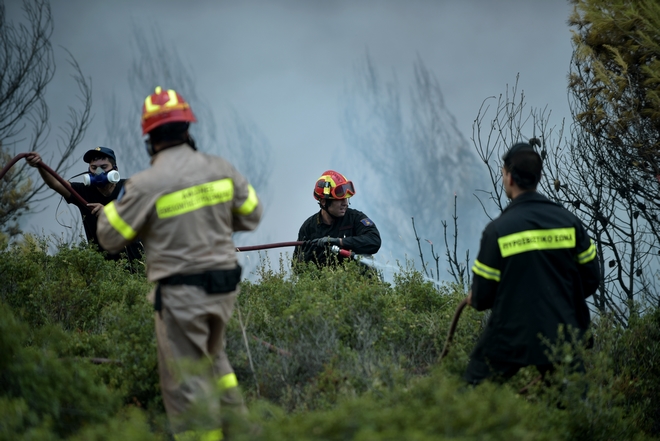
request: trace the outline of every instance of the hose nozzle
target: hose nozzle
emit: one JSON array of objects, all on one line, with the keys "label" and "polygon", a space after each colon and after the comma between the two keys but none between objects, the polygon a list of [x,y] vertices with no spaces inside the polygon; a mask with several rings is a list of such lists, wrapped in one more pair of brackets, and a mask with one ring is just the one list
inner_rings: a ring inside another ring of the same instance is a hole
[{"label": "hose nozzle", "polygon": [[351,259],[357,259],[357,255],[353,252],[349,250],[341,249],[338,245],[334,245],[330,247],[330,251],[334,254],[336,254],[343,257]]}]

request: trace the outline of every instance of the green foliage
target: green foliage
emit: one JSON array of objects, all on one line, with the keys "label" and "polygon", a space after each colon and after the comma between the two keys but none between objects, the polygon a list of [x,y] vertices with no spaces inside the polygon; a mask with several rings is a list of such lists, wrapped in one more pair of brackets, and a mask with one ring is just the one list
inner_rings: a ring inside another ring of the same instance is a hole
[{"label": "green foliage", "polygon": [[249,394],[266,398],[290,410],[324,408],[332,405],[338,397],[360,395],[366,391],[403,385],[413,376],[426,373],[436,362],[441,351],[453,311],[465,294],[447,287],[439,292],[417,272],[410,270],[397,275],[394,286],[363,275],[359,265],[353,264],[321,271],[312,265],[290,280],[282,269],[278,273],[262,268],[259,283],[243,283],[239,303],[253,363],[257,368],[252,374],[239,323],[235,320],[229,328],[229,351],[232,355],[232,362]]},{"label": "green foliage", "polygon": [[8,431],[2,435],[12,440],[11,434],[15,435],[41,428],[47,428],[59,436],[67,435],[87,424],[104,421],[118,409],[118,396],[96,380],[94,370],[77,360],[59,358],[57,353],[62,341],[67,338],[57,326],[49,326],[31,332],[26,324],[18,322],[5,303],[0,305],[0,351],[4,354],[3,361],[0,365],[0,380],[2,393],[0,404],[7,412],[2,412],[8,423],[3,429]]},{"label": "green foliage", "polygon": [[639,214],[657,224],[656,215],[646,215],[648,205],[658,207],[654,188],[656,176],[660,176],[660,165],[657,160],[660,143],[660,3],[654,0],[572,0],[574,11],[569,21],[573,29],[574,58],[569,81],[569,89],[573,96],[571,108],[580,131],[575,142],[589,145],[581,150],[595,150],[589,156],[597,168],[612,188],[619,190],[621,199],[632,199],[636,219]]},{"label": "green foliage", "polygon": [[72,248],[61,245],[56,255],[48,255],[48,242],[27,236],[23,242],[11,246],[0,254],[0,276],[3,281],[0,291],[4,315],[0,319],[0,325],[11,329],[2,330],[1,353],[10,355],[0,362],[1,376],[7,395],[0,394],[1,404],[14,412],[9,426],[17,433],[27,433],[42,427],[60,436],[74,433],[83,426],[96,422],[105,424],[112,415],[120,410],[122,403],[144,408],[154,417],[163,413],[159,388],[153,328],[153,310],[144,297],[150,286],[143,274],[133,274],[126,270],[125,262],[106,261],[98,252],[83,246]]},{"label": "green foliage", "polygon": [[660,308],[640,318],[635,318],[628,331],[622,334],[613,351],[613,369],[619,381],[617,386],[623,396],[628,407],[637,407],[640,411],[637,423],[646,430],[656,435],[660,435],[660,374]]},{"label": "green foliage", "polygon": [[536,440],[557,439],[556,432],[544,431],[543,422],[535,417],[535,407],[520,398],[510,389],[488,384],[475,388],[468,388],[458,380],[437,370],[432,376],[415,381],[409,388],[401,388],[376,394],[371,393],[357,399],[343,402],[334,409],[323,412],[308,413],[276,418],[267,427],[261,440],[340,440],[344,439],[372,441],[401,439],[417,441],[447,439]]},{"label": "green foliage", "polygon": [[541,192],[577,215],[587,228],[598,249],[603,276],[601,287],[594,296],[594,305],[602,314],[611,314],[623,325],[637,312],[629,307],[635,304],[643,308],[658,304],[658,296],[654,284],[658,255],[654,248],[660,238],[660,205],[657,195],[657,180],[660,176],[658,157],[660,145],[660,3],[656,0],[571,0],[573,11],[568,22],[571,28],[573,49],[568,85],[571,120],[557,123],[551,119],[552,112],[542,106],[529,108],[523,93],[515,86],[501,95],[495,108],[484,103],[475,121],[475,148],[488,167],[493,187],[489,197],[501,210],[505,199],[498,178],[500,150],[534,133],[539,152],[544,159],[543,177],[540,184]]},{"label": "green foliage", "polygon": [[[256,282],[243,282],[238,307],[227,333],[228,352],[251,410],[250,423],[237,422],[233,439],[281,440],[330,439],[376,440],[499,439],[529,440],[558,439],[645,439],[658,434],[657,398],[659,389],[660,315],[656,312],[633,320],[627,330],[602,316],[594,327],[596,346],[589,351],[567,340],[550,349],[559,364],[555,375],[546,383],[527,386],[537,375],[534,368],[525,368],[506,385],[485,384],[476,388],[467,387],[460,379],[486,316],[468,308],[463,313],[448,356],[438,366],[438,357],[456,307],[465,294],[454,285],[437,289],[413,268],[401,269],[391,284],[365,275],[356,264],[321,270],[312,266],[291,277],[282,262],[277,272],[263,263]],[[56,254],[48,255],[46,242],[29,238],[0,252],[1,299],[0,310],[0,440],[166,440],[170,435],[159,392],[152,308],[144,298],[151,286],[142,274],[130,273],[122,262],[108,262],[87,247],[60,247]],[[585,360],[586,374],[571,373],[569,360]]]},{"label": "green foliage", "polygon": [[105,423],[85,427],[74,436],[70,438],[70,441],[113,441],[117,440],[136,441],[164,441],[168,439],[164,433],[154,433],[144,414],[137,409],[129,407],[117,414],[116,418],[108,419]]},{"label": "green foliage", "polygon": [[[590,68],[592,75],[589,83],[582,83],[577,75],[572,76],[572,86],[580,88],[581,93],[590,93],[593,100],[590,114],[577,115],[578,118],[596,118],[608,127],[614,137],[625,132],[625,127],[639,118],[648,118],[650,123],[656,125],[660,122],[660,5],[654,0],[623,1],[619,0],[573,0],[575,10],[571,18],[571,25],[576,28],[573,39],[576,49],[576,56]],[[604,120],[610,111],[617,117],[608,121]],[[658,144],[649,146],[657,152]]]},{"label": "green foliage", "polygon": [[[445,363],[428,375],[410,379],[406,386],[370,390],[356,398],[342,398],[330,409],[285,415],[268,404],[258,403],[253,406],[254,414],[260,418],[263,430],[261,437],[240,438],[272,441],[289,439],[304,440],[386,440],[395,439],[428,440],[451,439],[536,440],[601,440],[624,439],[634,440],[651,439],[652,430],[644,432],[638,423],[643,416],[657,420],[658,416],[652,414],[653,409],[642,406],[623,388],[629,381],[616,372],[617,360],[610,355],[621,345],[629,346],[628,337],[636,341],[635,334],[616,326],[610,321],[602,321],[595,326],[597,346],[589,351],[569,333],[548,351],[556,364],[556,372],[545,381],[530,385],[531,380],[538,375],[532,368],[525,368],[505,386],[486,383],[475,388],[465,386]],[[658,382],[648,370],[649,398]],[[579,359],[586,365],[586,374],[574,371]],[[635,360],[626,359],[626,367],[631,368]],[[650,318],[646,326],[655,326]],[[651,366],[656,360],[650,360],[645,366]]]}]

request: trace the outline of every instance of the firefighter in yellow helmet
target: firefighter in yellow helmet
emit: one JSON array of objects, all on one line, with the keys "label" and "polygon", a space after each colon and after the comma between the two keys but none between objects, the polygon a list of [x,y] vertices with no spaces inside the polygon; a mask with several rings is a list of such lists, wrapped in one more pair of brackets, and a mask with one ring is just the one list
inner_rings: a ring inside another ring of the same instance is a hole
[{"label": "firefighter in yellow helmet", "polygon": [[[365,214],[349,207],[348,201],[355,193],[355,188],[352,182],[341,174],[333,170],[327,170],[316,181],[313,192],[313,196],[318,202],[320,210],[305,221],[299,230],[298,241],[305,241],[306,245],[297,247],[294,251],[294,262],[313,262],[320,266],[324,266],[334,261],[335,257],[329,254],[329,248],[334,245],[357,254],[374,254],[380,249],[381,241],[379,232],[374,222]],[[345,257],[337,256],[338,261],[342,261]]]},{"label": "firefighter in yellow helmet", "polygon": [[[151,167],[126,181],[125,191],[113,202],[105,206],[98,222],[98,235],[101,243],[107,250],[119,250],[138,236],[145,245],[148,279],[158,285],[150,295],[154,302],[160,381],[165,406],[176,440],[192,436],[211,441],[223,438],[223,422],[226,411],[244,413],[245,409],[236,378],[225,352],[225,329],[232,315],[239,288],[241,272],[232,238],[234,232],[256,229],[261,217],[262,207],[252,186],[231,164],[222,158],[198,152],[188,130],[189,124],[196,121],[189,104],[176,91],[159,88],[144,101],[142,121],[143,134],[147,135],[146,146],[151,159]],[[193,405],[197,408],[208,399],[207,411],[215,426],[193,427],[184,415]],[[191,361],[209,361],[208,370],[185,374]]]}]

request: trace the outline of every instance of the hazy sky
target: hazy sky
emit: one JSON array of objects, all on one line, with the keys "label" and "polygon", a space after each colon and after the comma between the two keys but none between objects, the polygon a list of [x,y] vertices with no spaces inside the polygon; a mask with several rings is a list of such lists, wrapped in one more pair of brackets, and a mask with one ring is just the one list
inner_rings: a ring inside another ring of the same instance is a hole
[{"label": "hazy sky", "polygon": [[[159,28],[176,46],[218,114],[232,107],[255,122],[273,147],[275,185],[286,185],[289,190],[266,202],[270,210],[260,229],[274,242],[296,240],[298,226],[317,209],[310,192],[315,180],[327,167],[341,171],[342,162],[353,159],[331,154],[344,148],[340,122],[343,90],[368,51],[376,67],[384,74],[395,75],[404,87],[411,82],[413,61],[419,56],[438,79],[448,108],[456,117],[460,129],[468,140],[472,135],[472,123],[484,98],[499,94],[520,75],[520,87],[524,90],[529,104],[536,107],[548,106],[557,117],[568,116],[566,80],[571,55],[570,32],[566,23],[571,7],[565,0],[413,0],[387,1],[333,0],[191,1],[157,0],[56,0],[52,1],[58,73],[48,89],[54,127],[72,99],[71,81],[62,46],[71,52],[93,84],[95,119],[78,153],[105,142],[104,99],[127,90],[127,75],[132,56],[130,40],[133,23]],[[44,213],[27,219],[26,231],[60,232],[61,228],[55,221],[55,209],[60,197],[48,198]],[[81,161],[71,172],[82,172],[86,167]],[[360,209],[360,193],[353,200],[353,207]],[[15,2],[10,2],[9,13],[16,14]],[[359,176],[349,176],[356,184],[360,192]],[[144,148],[138,139],[135,148]]]}]

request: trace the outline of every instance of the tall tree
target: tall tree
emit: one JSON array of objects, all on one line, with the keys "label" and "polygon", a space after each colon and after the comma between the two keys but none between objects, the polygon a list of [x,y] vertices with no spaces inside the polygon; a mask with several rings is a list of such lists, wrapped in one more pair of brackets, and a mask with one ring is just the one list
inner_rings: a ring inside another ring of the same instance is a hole
[{"label": "tall tree", "polygon": [[[4,163],[19,152],[42,150],[48,141],[49,129],[49,107],[45,98],[46,88],[54,77],[56,65],[51,41],[53,24],[50,6],[47,0],[24,0],[22,4],[23,22],[8,21],[4,1],[0,0],[0,156]],[[46,196],[41,192],[45,186],[40,178],[29,180],[29,174],[34,172],[21,162],[8,173],[0,184],[0,232],[8,236],[19,234],[18,219],[30,209],[29,204],[41,201]],[[69,106],[69,118],[57,141],[59,157],[54,164],[46,161],[56,171],[63,174],[72,164],[72,154],[82,139],[91,119],[91,86],[69,52],[69,63],[73,69],[73,78],[78,88],[79,107]]]},{"label": "tall tree", "polygon": [[368,196],[360,202],[374,219],[384,237],[384,247],[398,259],[402,259],[405,253],[410,260],[419,252],[410,218],[414,218],[415,229],[423,239],[440,242],[443,236],[441,221],[451,219],[454,213],[455,194],[458,207],[457,212],[462,232],[459,237],[464,239],[476,234],[483,226],[484,217],[473,195],[474,191],[487,185],[481,174],[478,159],[457,126],[456,120],[447,107],[438,81],[419,57],[413,65],[414,78],[408,93],[403,92],[397,79],[384,80],[367,54],[363,64],[357,70],[355,82],[347,89],[346,97],[347,103],[342,125],[347,145],[358,154],[349,161],[353,178]]},{"label": "tall tree", "polygon": [[569,22],[573,29],[574,54],[569,85],[573,100],[574,120],[599,148],[595,160],[605,162],[602,166],[608,180],[614,185],[623,186],[648,202],[660,206],[656,179],[660,179],[660,4],[655,0],[572,0],[574,10]]},{"label": "tall tree", "polygon": [[656,223],[652,217],[656,214],[653,208],[646,208],[634,193],[619,184],[613,185],[607,173],[610,165],[602,159],[599,144],[577,124],[573,125],[570,133],[566,135],[563,122],[552,124],[549,110],[528,106],[523,92],[518,90],[516,84],[500,97],[492,108],[487,99],[479,112],[474,124],[474,141],[477,151],[487,168],[491,179],[491,188],[482,199],[485,208],[495,208],[495,213],[504,209],[507,203],[500,181],[501,156],[508,147],[515,142],[531,139],[544,160],[544,171],[539,191],[576,214],[584,223],[597,246],[604,281],[592,300],[593,311],[610,313],[622,324],[627,324],[630,316],[643,312],[645,307],[656,304],[659,300],[656,289],[658,263]]},{"label": "tall tree", "polygon": [[569,79],[571,110],[576,124],[571,147],[575,158],[585,162],[593,174],[591,186],[581,189],[590,192],[597,191],[609,195],[610,204],[588,205],[593,217],[602,228],[601,236],[607,261],[606,281],[613,280],[608,293],[624,310],[637,311],[633,304],[659,303],[655,285],[658,275],[658,242],[660,238],[660,198],[658,181],[660,177],[660,3],[652,0],[573,0],[574,10],[569,22],[573,29],[574,54]]}]

